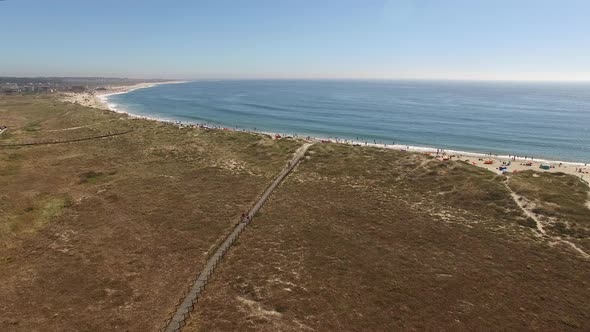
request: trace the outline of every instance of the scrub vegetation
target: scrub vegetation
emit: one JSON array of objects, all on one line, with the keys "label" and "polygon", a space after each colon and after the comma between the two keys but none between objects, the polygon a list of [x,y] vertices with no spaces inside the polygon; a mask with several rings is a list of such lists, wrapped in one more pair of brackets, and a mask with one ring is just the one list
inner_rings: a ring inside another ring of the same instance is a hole
[{"label": "scrub vegetation", "polygon": [[[504,176],[459,161],[443,162],[422,154],[371,148],[318,143],[309,149],[303,161],[278,189],[221,262],[186,326],[187,331],[281,331],[482,330],[586,330],[590,324],[588,305],[590,264],[569,246],[555,245],[537,233],[535,220],[525,214],[512,195],[528,201],[537,218],[546,218],[552,235],[565,237],[587,251],[589,213],[587,187],[574,177],[558,174],[517,173]],[[54,96],[12,96],[0,98],[0,120],[9,130],[0,136],[0,144],[61,141],[119,133],[123,135],[63,144],[0,147],[0,330],[113,330],[146,331],[160,328],[185,289],[203,267],[204,260],[285,165],[302,142],[242,132],[184,128],[61,102]]]},{"label": "scrub vegetation", "polygon": [[[421,154],[327,144],[317,144],[308,151],[308,158],[276,193],[221,266],[187,327],[187,331],[231,330],[260,331],[342,330],[348,331],[445,330],[581,330],[590,325],[587,300],[590,295],[587,278],[590,272],[589,262],[568,246],[553,246],[546,238],[541,238],[513,199],[505,184],[508,178],[462,162],[442,162]],[[516,188],[520,178],[543,188],[551,197],[568,194],[564,187],[573,187],[580,191],[575,202],[563,203],[578,208],[584,189],[568,182],[580,180],[568,176],[552,185],[544,184],[545,179],[519,174],[510,181]],[[590,221],[590,210],[576,209],[576,213]]]},{"label": "scrub vegetation", "polygon": [[240,215],[258,196],[301,144],[290,140],[276,141],[267,136],[195,129],[180,129],[176,126],[129,118],[124,115],[63,103],[51,96],[2,96],[0,100],[0,120],[9,130],[0,136],[0,144],[60,141],[134,130],[126,135],[74,143],[0,148],[0,330],[119,330],[149,331],[159,328],[192,278],[199,271],[210,248],[229,231]]},{"label": "scrub vegetation", "polygon": [[590,188],[577,177],[561,173],[538,173],[529,171],[519,173],[511,177],[510,186],[517,194],[527,199],[533,206],[531,211],[551,226],[547,229],[555,235],[572,238],[583,244],[586,249],[590,250],[590,208],[588,204],[590,197]]}]

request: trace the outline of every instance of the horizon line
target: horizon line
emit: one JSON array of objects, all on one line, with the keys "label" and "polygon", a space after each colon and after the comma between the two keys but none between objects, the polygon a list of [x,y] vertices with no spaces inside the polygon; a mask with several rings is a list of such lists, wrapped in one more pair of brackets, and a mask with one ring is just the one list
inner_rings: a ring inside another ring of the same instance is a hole
[{"label": "horizon line", "polygon": [[140,81],[145,80],[185,81],[190,82],[196,81],[227,80],[290,80],[313,81],[313,80],[324,81],[330,80],[331,81],[430,81],[443,82],[447,81],[454,82],[504,82],[508,83],[512,82],[531,83],[590,83],[590,79],[521,79],[510,79],[464,78],[405,78],[401,77],[397,78],[369,77],[280,77],[211,77],[189,78],[170,78],[146,77],[140,78],[136,77],[108,76],[57,76],[53,75],[49,76],[7,76],[1,75],[0,79],[12,78],[19,79],[104,79],[119,79]]}]

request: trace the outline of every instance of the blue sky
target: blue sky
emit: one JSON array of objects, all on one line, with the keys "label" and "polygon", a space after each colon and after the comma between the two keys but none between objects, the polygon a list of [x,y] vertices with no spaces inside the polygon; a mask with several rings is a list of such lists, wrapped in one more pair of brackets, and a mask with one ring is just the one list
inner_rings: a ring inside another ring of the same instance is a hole
[{"label": "blue sky", "polygon": [[556,80],[590,80],[590,1],[586,0],[298,0],[217,0],[205,1],[173,0],[8,0],[0,2],[0,76],[102,76],[148,78],[319,78],[432,79]]}]

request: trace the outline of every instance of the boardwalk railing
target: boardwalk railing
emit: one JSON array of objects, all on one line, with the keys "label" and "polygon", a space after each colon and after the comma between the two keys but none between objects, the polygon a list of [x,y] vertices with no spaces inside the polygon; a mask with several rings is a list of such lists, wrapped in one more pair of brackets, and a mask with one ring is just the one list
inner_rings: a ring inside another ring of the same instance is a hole
[{"label": "boardwalk railing", "polygon": [[275,179],[266,189],[254,205],[248,212],[246,217],[237,224],[232,231],[207,260],[205,266],[196,279],[193,280],[189,286],[183,293],[174,311],[165,322],[165,326],[159,331],[172,332],[180,331],[186,325],[186,321],[192,312],[214,271],[217,266],[223,257],[252,220],[255,214],[259,211],[275,189],[298,164],[311,144],[306,143],[296,151],[293,158]]}]

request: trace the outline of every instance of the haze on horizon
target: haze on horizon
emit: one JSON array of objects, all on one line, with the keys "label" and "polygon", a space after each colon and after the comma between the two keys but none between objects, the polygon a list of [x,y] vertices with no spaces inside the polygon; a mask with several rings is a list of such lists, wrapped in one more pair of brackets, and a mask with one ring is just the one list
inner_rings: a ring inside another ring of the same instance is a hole
[{"label": "haze on horizon", "polygon": [[534,81],[590,81],[590,2],[581,0],[521,0],[474,1],[470,0],[371,0],[281,1],[263,0],[241,1],[136,1],[105,0],[98,2],[27,0],[0,1],[0,19],[5,29],[1,39],[0,76],[82,76],[191,79],[208,78],[306,78],[519,80]]}]

